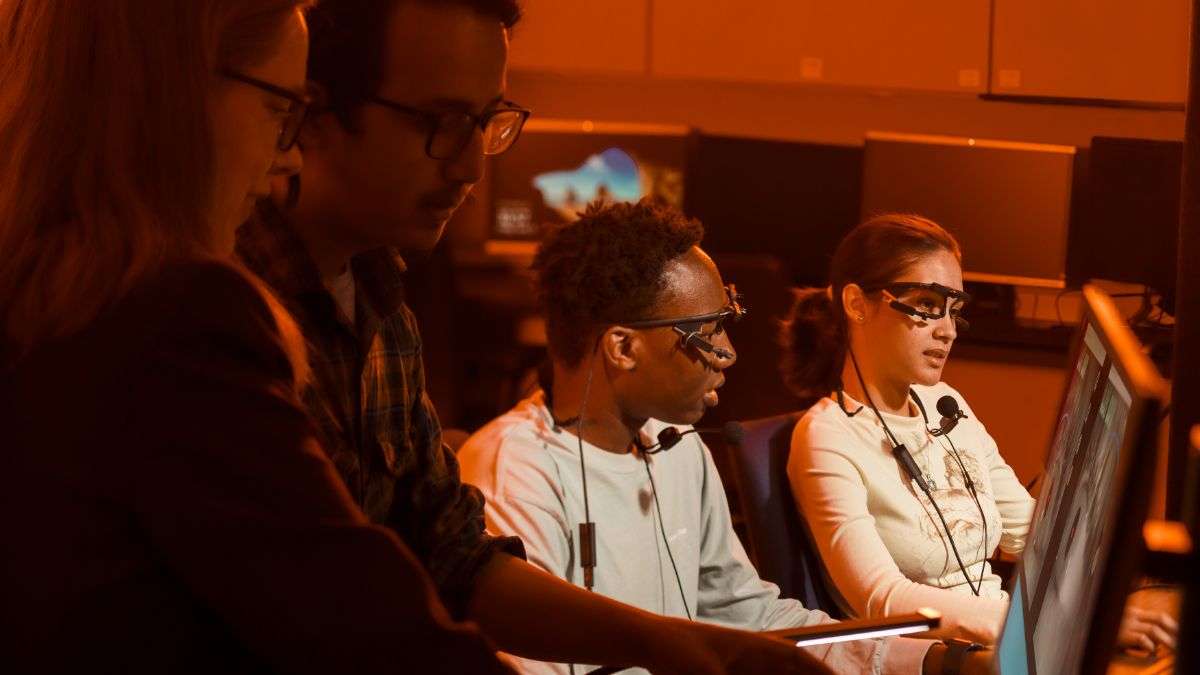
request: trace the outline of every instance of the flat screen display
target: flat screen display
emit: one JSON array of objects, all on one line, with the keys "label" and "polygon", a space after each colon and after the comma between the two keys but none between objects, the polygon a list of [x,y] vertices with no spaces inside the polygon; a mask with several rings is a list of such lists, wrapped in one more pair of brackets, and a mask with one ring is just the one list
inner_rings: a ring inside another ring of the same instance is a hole
[{"label": "flat screen display", "polygon": [[1065,286],[1067,249],[1075,155],[1075,147],[968,138],[868,132],[865,145],[861,208],[863,220],[879,212],[906,212],[927,216],[945,227],[957,237],[963,249],[965,280],[1049,287]]}]

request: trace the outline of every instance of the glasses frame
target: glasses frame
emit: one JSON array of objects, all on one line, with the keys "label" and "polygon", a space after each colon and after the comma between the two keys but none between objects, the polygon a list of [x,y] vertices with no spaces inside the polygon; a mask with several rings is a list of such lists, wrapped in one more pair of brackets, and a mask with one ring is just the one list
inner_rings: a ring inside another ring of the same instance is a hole
[{"label": "glasses frame", "polygon": [[748,309],[740,304],[743,296],[736,291],[735,284],[731,283],[724,288],[729,303],[719,311],[709,313],[684,317],[654,319],[639,321],[608,324],[608,327],[620,326],[628,328],[643,329],[662,327],[669,327],[680,336],[679,341],[681,350],[691,346],[703,352],[715,355],[722,358],[728,358],[732,356],[728,351],[717,348],[699,334],[704,324],[716,321],[715,334],[720,334],[723,330],[722,323],[727,319],[736,322],[748,313]]},{"label": "glasses frame", "polygon": [[279,151],[285,153],[291,150],[296,144],[302,127],[312,102],[312,96],[299,94],[294,91],[249,76],[227,67],[221,67],[219,71],[221,75],[286,99],[292,102],[293,106],[289,111],[288,117],[281,126],[276,146]]},{"label": "glasses frame", "polygon": [[[965,291],[949,287],[933,282],[896,282],[875,286],[863,287],[863,292],[883,292],[890,308],[907,315],[929,321],[939,321],[947,315],[951,315],[957,328],[961,330],[969,329],[969,322],[948,307],[954,301],[962,300],[959,310],[971,301],[971,295]],[[898,296],[909,290],[915,289],[931,291],[945,298],[945,304],[940,314],[920,310],[900,301]]]},{"label": "glasses frame", "polygon": [[434,138],[443,126],[443,120],[453,116],[464,117],[472,123],[471,130],[478,129],[485,131],[491,120],[502,114],[517,113],[519,117],[516,127],[516,132],[511,142],[500,151],[490,152],[484,147],[484,156],[499,155],[511,149],[516,143],[524,126],[532,111],[507,100],[501,102],[501,106],[480,115],[458,111],[433,112],[412,107],[379,96],[373,96],[363,99],[367,102],[383,106],[400,113],[419,118],[428,124],[429,130],[424,150],[427,156],[436,160],[448,160],[459,156],[471,139],[471,135],[465,135],[452,153],[443,156],[433,153]]}]

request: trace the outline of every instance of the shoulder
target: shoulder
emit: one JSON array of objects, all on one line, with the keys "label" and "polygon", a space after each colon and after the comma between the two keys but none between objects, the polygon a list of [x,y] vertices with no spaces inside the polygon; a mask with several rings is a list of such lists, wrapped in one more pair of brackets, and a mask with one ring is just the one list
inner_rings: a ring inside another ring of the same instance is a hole
[{"label": "shoulder", "polygon": [[145,329],[151,351],[156,352],[201,349],[211,354],[268,364],[282,376],[290,378],[290,369],[276,317],[268,303],[265,286],[249,273],[230,264],[213,260],[190,260],[173,264],[133,290],[117,310],[118,320],[138,323]]},{"label": "shoulder", "polygon": [[493,499],[502,498],[515,491],[528,488],[540,481],[557,484],[555,454],[567,451],[565,437],[570,435],[553,429],[544,418],[540,397],[533,397],[523,401],[470,436],[457,455],[466,481],[489,489]]},{"label": "shoulder", "polygon": [[823,397],[801,415],[793,430],[792,439],[793,449],[798,445],[807,445],[820,439],[837,438],[844,436],[849,433],[855,418],[847,415],[834,400],[828,397]]}]

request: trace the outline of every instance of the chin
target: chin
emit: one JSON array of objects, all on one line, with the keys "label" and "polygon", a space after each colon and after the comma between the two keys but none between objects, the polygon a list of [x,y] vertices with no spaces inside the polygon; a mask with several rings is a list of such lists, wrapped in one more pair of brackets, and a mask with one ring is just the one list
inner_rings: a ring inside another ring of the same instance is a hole
[{"label": "chin", "polygon": [[427,251],[435,247],[443,235],[446,223],[445,221],[431,221],[426,217],[417,216],[405,221],[401,226],[401,231],[391,240],[391,245],[402,251],[417,252]]}]

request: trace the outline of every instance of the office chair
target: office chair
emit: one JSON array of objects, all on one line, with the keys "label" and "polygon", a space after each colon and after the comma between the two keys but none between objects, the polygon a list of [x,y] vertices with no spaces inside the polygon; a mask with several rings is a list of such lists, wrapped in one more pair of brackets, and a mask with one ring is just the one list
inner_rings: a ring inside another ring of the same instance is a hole
[{"label": "office chair", "polygon": [[846,618],[823,582],[823,567],[818,553],[812,545],[805,524],[798,514],[786,472],[792,430],[802,413],[791,413],[744,422],[745,435],[739,447],[730,447],[731,463],[753,555],[761,577],[778,585],[783,596],[800,600],[806,608],[823,610],[835,618]]}]

